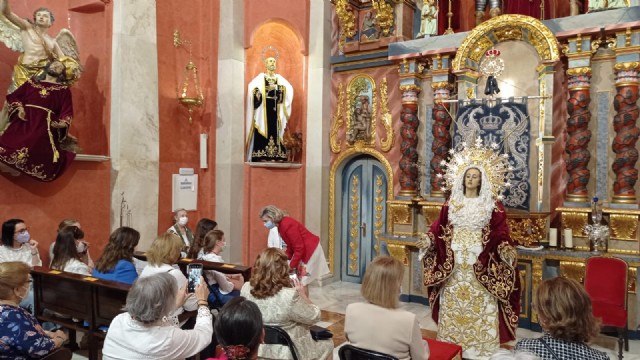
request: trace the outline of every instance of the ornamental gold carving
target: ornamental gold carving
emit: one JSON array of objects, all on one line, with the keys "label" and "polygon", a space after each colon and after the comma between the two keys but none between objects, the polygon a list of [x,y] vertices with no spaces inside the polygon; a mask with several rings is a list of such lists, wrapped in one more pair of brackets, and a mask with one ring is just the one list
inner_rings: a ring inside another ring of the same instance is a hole
[{"label": "ornamental gold carving", "polygon": [[422,204],[422,213],[424,217],[427,228],[428,227],[438,218],[441,210],[442,204]]},{"label": "ornamental gold carving", "polygon": [[382,81],[380,87],[380,91],[381,117],[383,125],[385,129],[386,135],[386,139],[380,139],[380,147],[382,151],[387,152],[392,148],[394,141],[394,133],[392,125],[392,116],[389,110],[388,105],[388,101],[387,80],[385,76]]},{"label": "ornamental gold carving", "polygon": [[360,222],[359,195],[359,180],[358,176],[353,176],[351,184],[350,207],[350,236],[351,240],[349,244],[350,249],[349,260],[350,261],[349,268],[352,274],[357,274],[358,266],[358,246]]},{"label": "ornamental gold carving", "polygon": [[521,245],[529,247],[532,246],[536,246],[545,237],[546,231],[546,217],[544,218],[508,218],[507,220],[509,227],[511,238]]},{"label": "ornamental gold carving", "polygon": [[372,6],[376,13],[376,19],[377,23],[381,30],[382,36],[386,37],[390,35],[392,28],[394,24],[394,13],[393,6],[389,5],[386,0],[371,0]]},{"label": "ornamental gold carving", "polygon": [[380,241],[379,236],[382,232],[383,227],[385,221],[383,217],[383,213],[385,204],[384,203],[383,182],[382,175],[377,175],[375,185],[375,196],[374,194],[375,203],[374,207],[375,213],[374,229],[375,243],[374,248],[377,255],[380,255],[379,248],[380,250]]},{"label": "ornamental gold carving", "polygon": [[433,90],[445,89],[448,89],[452,86],[446,81],[441,81],[439,82],[433,82],[432,81],[431,86]]},{"label": "ornamental gold carving", "polygon": [[[465,60],[470,59],[477,64],[487,50],[496,44],[501,41],[501,36],[506,37],[510,40],[521,40],[530,43],[536,50],[542,62],[556,62],[559,58],[559,52],[557,40],[548,27],[545,26],[542,22],[535,18],[523,15],[508,14],[493,18],[475,27],[463,41],[458,50],[452,64],[453,71],[459,71],[468,66]],[[520,34],[520,38],[516,38],[516,34]]]},{"label": "ornamental gold carving", "polygon": [[618,63],[614,65],[614,69],[617,73],[617,71],[622,71],[639,70],[640,68],[640,62],[635,61],[637,62],[628,62]]},{"label": "ornamental gold carving", "polygon": [[568,229],[572,229],[573,235],[574,237],[578,236],[582,236],[584,227],[588,224],[588,218],[589,212],[574,212],[569,211],[561,213],[561,221],[563,228]]},{"label": "ornamental gold carving", "polygon": [[612,239],[623,240],[636,241],[637,237],[638,215],[632,215],[612,213],[609,215],[610,219],[610,228],[612,233],[611,236]]},{"label": "ornamental gold carving", "polygon": [[338,100],[336,106],[336,110],[332,118],[332,124],[330,132],[330,145],[332,152],[336,153],[340,152],[342,144],[338,139],[338,133],[343,124],[343,107],[344,99],[345,95],[343,89],[343,84],[339,82],[338,87]]},{"label": "ornamental gold carving", "polygon": [[392,220],[393,224],[411,224],[411,212],[410,208],[408,204],[391,204],[389,206],[392,216]]},{"label": "ornamental gold carving", "polygon": [[339,47],[341,51],[344,46],[346,39],[355,36],[356,32],[356,21],[354,12],[349,4],[349,0],[336,0],[335,5],[340,28],[339,43]]},{"label": "ornamental gold carving", "polygon": [[420,86],[419,86],[415,84],[409,84],[405,85],[402,85],[399,87],[402,92],[413,91],[420,92],[421,90]]},{"label": "ornamental gold carving", "polygon": [[387,247],[389,252],[392,257],[402,262],[405,266],[409,266],[408,255],[409,251],[406,246],[387,243]]},{"label": "ornamental gold carving", "polygon": [[572,279],[582,284],[584,282],[585,266],[584,262],[568,261],[560,261],[559,271],[559,275],[566,278]]},{"label": "ornamental gold carving", "polygon": [[590,76],[592,75],[592,71],[591,67],[579,67],[577,68],[571,68],[566,71],[567,75],[572,76]]}]

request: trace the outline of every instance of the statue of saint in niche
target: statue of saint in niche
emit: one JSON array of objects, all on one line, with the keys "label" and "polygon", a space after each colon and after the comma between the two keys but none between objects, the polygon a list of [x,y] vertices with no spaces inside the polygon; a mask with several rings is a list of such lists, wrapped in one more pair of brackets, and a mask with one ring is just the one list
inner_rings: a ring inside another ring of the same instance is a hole
[{"label": "statue of saint in niche", "polygon": [[420,31],[415,38],[421,38],[427,36],[432,36],[437,35],[437,21],[438,9],[435,3],[435,0],[425,0],[421,12],[421,20]]},{"label": "statue of saint in niche", "polygon": [[246,146],[246,158],[248,162],[288,161],[287,152],[284,145],[284,134],[291,112],[291,108],[294,90],[290,83],[282,76],[275,73],[278,55],[264,58],[267,50],[276,51],[271,46],[263,50],[263,61],[266,71],[255,77],[248,85],[248,92],[246,118],[247,133]]},{"label": "statue of saint in niche", "polygon": [[370,109],[369,95],[360,95],[356,97],[355,109],[352,116],[352,120],[350,128],[347,133],[347,140],[351,145],[360,139],[368,143],[371,139],[371,131],[372,117]]}]

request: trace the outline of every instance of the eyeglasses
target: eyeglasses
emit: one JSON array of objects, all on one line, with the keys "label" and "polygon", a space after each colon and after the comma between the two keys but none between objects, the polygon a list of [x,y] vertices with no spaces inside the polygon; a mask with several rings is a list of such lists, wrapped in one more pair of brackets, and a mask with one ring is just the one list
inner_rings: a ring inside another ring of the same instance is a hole
[{"label": "eyeglasses", "polygon": [[14,231],[16,232],[14,233],[18,233],[23,234],[27,232],[28,230],[28,228],[24,228],[24,229]]}]

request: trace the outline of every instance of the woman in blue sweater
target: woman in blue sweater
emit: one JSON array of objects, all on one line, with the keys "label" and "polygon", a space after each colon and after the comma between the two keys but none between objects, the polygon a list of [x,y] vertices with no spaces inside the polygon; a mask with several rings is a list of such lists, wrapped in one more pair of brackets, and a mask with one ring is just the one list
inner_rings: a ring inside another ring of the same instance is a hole
[{"label": "woman in blue sweater", "polygon": [[138,275],[136,268],[133,262],[133,256],[134,250],[138,243],[140,238],[140,233],[134,229],[129,227],[120,227],[113,232],[105,249],[102,256],[98,261],[92,274],[95,277],[105,280],[111,280],[131,284],[137,279]]}]

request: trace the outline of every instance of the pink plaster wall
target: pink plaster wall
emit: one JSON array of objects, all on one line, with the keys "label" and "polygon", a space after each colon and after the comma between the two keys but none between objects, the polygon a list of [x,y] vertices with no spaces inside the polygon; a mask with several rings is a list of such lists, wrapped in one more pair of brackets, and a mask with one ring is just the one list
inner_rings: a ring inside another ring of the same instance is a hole
[{"label": "pink plaster wall", "polygon": [[[308,135],[306,129],[307,88],[306,83],[308,67],[307,51],[308,35],[309,0],[256,1],[250,0],[245,3],[245,88],[252,79],[265,69],[262,60],[262,51],[268,45],[274,46],[278,51],[277,72],[288,80],[294,89],[291,117],[287,126],[294,132],[303,132],[303,145]],[[245,165],[243,217],[244,228],[243,235],[243,258],[246,264],[253,264],[255,257],[266,247],[268,234],[257,214],[264,205],[273,204],[285,210],[293,217],[303,223],[305,214],[305,152],[300,158],[304,166],[298,169],[255,168]]]},{"label": "pink plaster wall", "polygon": [[[85,162],[75,161],[63,176],[51,183],[42,183],[23,176],[9,177],[3,173],[0,177],[0,222],[12,218],[22,218],[30,229],[33,238],[40,242],[40,253],[44,263],[48,263],[48,246],[55,238],[58,223],[65,218],[77,218],[81,223],[91,246],[92,257],[97,258],[108,240],[110,229],[110,162]],[[61,28],[69,28],[74,34],[80,50],[80,57],[85,69],[81,79],[72,88],[74,107],[74,119],[70,130],[79,140],[79,144],[87,154],[108,155],[110,103],[112,6],[97,0],[42,0],[20,1],[10,0],[13,12],[24,18],[31,18],[34,10],[42,6],[51,8],[56,20],[48,33],[54,37]],[[9,85],[13,66],[19,56],[2,45],[0,51],[0,90],[4,94]]]},{"label": "pink plaster wall", "polygon": [[[158,64],[160,154],[159,179],[158,232],[164,232],[173,222],[171,198],[172,174],[177,174],[180,168],[193,168],[199,177],[198,211],[189,214],[191,227],[194,228],[198,220],[203,217],[215,219],[215,163],[217,74],[220,2],[207,0],[194,0],[189,2],[189,6],[175,6],[175,1],[159,0],[156,7]],[[177,102],[177,86],[182,83],[184,68],[189,59],[188,47],[175,48],[173,44],[173,33],[177,28],[180,32],[181,38],[192,42],[193,60],[198,69],[198,77],[205,99],[204,105],[194,113],[193,123],[189,125],[187,109]],[[209,169],[199,169],[199,133],[207,133],[209,137],[208,147]],[[221,224],[222,230],[226,224]]]}]

